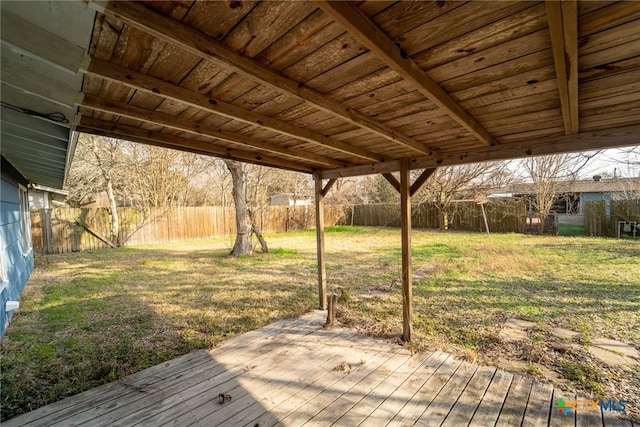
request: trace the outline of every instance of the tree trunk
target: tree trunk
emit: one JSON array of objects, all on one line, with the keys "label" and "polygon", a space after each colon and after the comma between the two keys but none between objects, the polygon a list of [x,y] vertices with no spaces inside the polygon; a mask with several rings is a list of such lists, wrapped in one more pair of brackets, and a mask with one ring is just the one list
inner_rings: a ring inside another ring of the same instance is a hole
[{"label": "tree trunk", "polygon": [[440,230],[444,231],[448,230],[449,226],[449,216],[448,212],[444,210],[440,210],[438,220],[439,218],[439,226]]},{"label": "tree trunk", "polygon": [[111,242],[116,246],[120,246],[119,235],[119,218],[117,210],[117,206],[112,183],[110,177],[105,173],[106,185],[106,192],[108,197],[109,203],[109,211],[111,218]]},{"label": "tree trunk", "polygon": [[266,241],[262,235],[259,226],[258,226],[253,213],[250,209],[249,211],[249,215],[251,220],[252,226],[252,231],[256,236],[261,246],[261,249],[264,253],[268,252],[268,246]]},{"label": "tree trunk", "polygon": [[237,234],[235,243],[230,253],[231,256],[249,255],[253,254],[252,236],[253,230],[253,226],[250,213],[246,202],[245,191],[246,184],[242,168],[242,164],[238,162],[230,160],[224,160],[225,163],[231,174],[233,183],[232,194],[235,204],[236,218]]}]

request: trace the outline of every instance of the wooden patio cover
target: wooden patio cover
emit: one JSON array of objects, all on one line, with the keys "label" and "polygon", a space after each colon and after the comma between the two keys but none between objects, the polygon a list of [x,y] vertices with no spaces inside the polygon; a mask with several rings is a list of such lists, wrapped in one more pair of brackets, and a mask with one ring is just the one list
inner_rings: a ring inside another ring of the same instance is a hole
[{"label": "wooden patio cover", "polygon": [[[235,0],[204,2],[184,1],[166,2],[96,2],[97,13],[79,108],[81,131],[314,174],[316,185],[320,307],[326,307],[326,284],[324,266],[322,200],[336,178],[381,172],[401,194],[403,263],[404,339],[411,339],[410,197],[439,166],[640,144],[640,2],[580,1],[544,2],[380,1],[348,2],[264,1]],[[411,184],[410,170],[425,169],[420,178]],[[390,173],[400,171],[399,181]]]}]

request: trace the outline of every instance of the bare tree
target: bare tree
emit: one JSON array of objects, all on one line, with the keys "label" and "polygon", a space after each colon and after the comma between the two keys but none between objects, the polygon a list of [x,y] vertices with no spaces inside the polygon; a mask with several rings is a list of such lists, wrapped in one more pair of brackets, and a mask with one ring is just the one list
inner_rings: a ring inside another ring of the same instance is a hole
[{"label": "bare tree", "polygon": [[203,180],[205,171],[210,167],[212,160],[204,156],[157,147],[147,146],[130,142],[125,143],[127,156],[130,164],[128,174],[130,178],[128,184],[128,195],[135,205],[158,207],[195,205],[192,201],[192,195],[198,193],[198,182]]},{"label": "bare tree", "polygon": [[208,204],[215,205],[219,205],[225,208],[229,205],[229,200],[231,196],[232,181],[227,167],[222,159],[214,158],[204,172],[206,178],[203,183],[203,186],[206,190],[205,199]]},{"label": "bare tree", "polygon": [[[487,188],[495,186],[497,182],[505,178],[505,163],[476,163],[457,166],[439,168],[427,181],[422,189],[415,197],[415,201],[427,201],[433,203],[439,212],[439,229],[446,230],[456,212],[456,201],[462,199],[472,199]],[[415,171],[414,174],[418,174],[422,171]]]},{"label": "bare tree", "polygon": [[76,158],[68,180],[68,185],[70,192],[69,198],[72,203],[85,204],[93,202],[97,194],[105,192],[108,202],[108,212],[110,217],[111,227],[109,239],[113,245],[119,246],[119,216],[117,210],[116,192],[123,170],[122,154],[119,142],[114,139],[84,134],[79,139],[76,154]]},{"label": "bare tree", "polygon": [[366,193],[369,203],[400,203],[400,197],[399,192],[395,190],[389,182],[381,175],[373,175],[367,177],[368,184]]},{"label": "bare tree", "polygon": [[553,206],[562,188],[567,186],[568,183],[575,180],[579,172],[597,153],[592,154],[566,154],[532,157],[522,160],[520,164],[526,179],[531,181],[533,185],[535,196],[532,202],[534,210],[537,210],[539,218],[538,229],[538,234],[543,234],[546,222],[549,217]]}]

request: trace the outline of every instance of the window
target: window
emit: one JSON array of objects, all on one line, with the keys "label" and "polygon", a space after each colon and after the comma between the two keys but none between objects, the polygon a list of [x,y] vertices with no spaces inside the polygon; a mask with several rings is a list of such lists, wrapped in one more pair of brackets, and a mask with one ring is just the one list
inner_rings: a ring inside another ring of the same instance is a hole
[{"label": "window", "polygon": [[20,219],[22,234],[22,242],[23,254],[27,254],[32,248],[31,233],[30,210],[29,209],[29,200],[26,188],[19,184],[20,217]]}]

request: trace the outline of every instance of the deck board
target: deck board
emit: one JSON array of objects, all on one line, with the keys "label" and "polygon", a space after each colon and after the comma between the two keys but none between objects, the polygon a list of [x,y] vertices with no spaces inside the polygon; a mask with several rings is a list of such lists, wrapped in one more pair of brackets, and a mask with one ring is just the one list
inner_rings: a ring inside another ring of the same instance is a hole
[{"label": "deck board", "polygon": [[[182,426],[241,425],[250,426],[320,426],[393,425],[460,426],[511,425],[534,426],[634,426],[631,422],[617,419],[611,411],[571,411],[566,415],[555,407],[560,397],[572,402],[576,397],[548,385],[502,371],[465,362],[441,351],[413,353],[393,341],[367,336],[346,328],[323,328],[324,312],[317,311],[293,320],[283,320],[229,340],[209,351],[200,350],[134,374],[123,379],[71,397],[7,421],[4,426],[71,426],[80,425],[103,426],[163,425]],[[231,401],[219,404],[219,393],[231,395]]]}]

